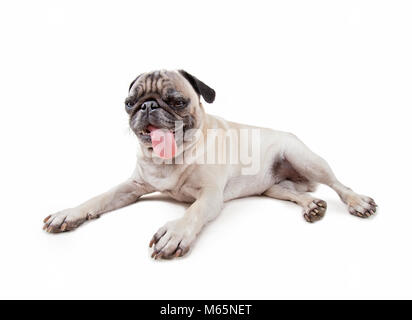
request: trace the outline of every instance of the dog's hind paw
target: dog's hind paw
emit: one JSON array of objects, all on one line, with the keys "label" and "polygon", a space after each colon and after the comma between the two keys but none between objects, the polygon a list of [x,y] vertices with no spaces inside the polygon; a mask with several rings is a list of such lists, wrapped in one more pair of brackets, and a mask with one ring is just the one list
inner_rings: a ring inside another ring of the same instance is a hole
[{"label": "dog's hind paw", "polygon": [[377,210],[377,205],[373,199],[369,197],[356,194],[349,196],[347,201],[348,209],[349,213],[355,216],[362,218],[367,218],[375,214]]},{"label": "dog's hind paw", "polygon": [[312,223],[321,219],[322,219],[325,214],[327,208],[327,204],[325,201],[318,199],[314,199],[308,206],[304,208],[303,213],[303,215],[306,221]]}]

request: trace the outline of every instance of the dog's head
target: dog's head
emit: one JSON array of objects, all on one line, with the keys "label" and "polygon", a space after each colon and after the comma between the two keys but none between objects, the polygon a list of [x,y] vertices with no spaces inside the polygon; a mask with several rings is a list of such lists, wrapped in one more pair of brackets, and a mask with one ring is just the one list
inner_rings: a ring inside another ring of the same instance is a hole
[{"label": "dog's head", "polygon": [[[150,150],[155,146],[155,139],[159,138],[159,130],[163,131],[163,140],[176,144],[183,144],[183,138],[185,132],[190,129],[199,129],[202,123],[204,116],[204,112],[200,100],[201,95],[207,103],[212,103],[215,98],[215,91],[211,88],[195,77],[183,70],[176,71],[157,71],[141,74],[130,84],[129,90],[129,94],[125,101],[125,108],[130,117],[129,122],[131,128],[137,136],[141,144],[146,148]],[[177,131],[184,134],[176,135]]]}]

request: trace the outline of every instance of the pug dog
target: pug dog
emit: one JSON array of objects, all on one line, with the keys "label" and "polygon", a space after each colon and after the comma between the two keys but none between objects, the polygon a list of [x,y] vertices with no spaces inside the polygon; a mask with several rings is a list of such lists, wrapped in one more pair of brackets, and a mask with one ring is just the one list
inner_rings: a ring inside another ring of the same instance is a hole
[{"label": "pug dog", "polygon": [[[192,203],[182,218],[168,222],[155,233],[149,244],[153,248],[152,257],[168,259],[186,254],[205,225],[219,215],[225,202],[237,198],[259,195],[294,202],[301,207],[304,219],[310,223],[320,220],[325,214],[327,207],[326,202],[311,195],[318,184],[324,184],[332,188],[346,205],[350,214],[364,219],[375,214],[377,206],[373,199],[355,192],[338,181],[327,162],[312,151],[293,134],[265,128],[260,128],[231,122],[205,113],[201,98],[211,104],[215,98],[215,91],[196,77],[183,70],[172,71],[163,70],[140,74],[130,85],[125,107],[129,120],[130,127],[137,137],[140,146],[136,168],[130,178],[112,189],[77,206],[48,216],[44,220],[44,228],[47,232],[55,233],[73,230],[87,220],[98,218],[102,214],[132,204],[144,195],[158,191],[182,202]],[[208,143],[212,141],[226,141],[228,136],[234,150],[251,150],[257,160],[252,171],[247,172],[249,164],[241,161],[229,161],[233,152],[224,144]],[[212,153],[213,157],[220,149],[221,155],[217,161],[205,161]],[[258,139],[245,139],[253,131],[258,131]]]}]

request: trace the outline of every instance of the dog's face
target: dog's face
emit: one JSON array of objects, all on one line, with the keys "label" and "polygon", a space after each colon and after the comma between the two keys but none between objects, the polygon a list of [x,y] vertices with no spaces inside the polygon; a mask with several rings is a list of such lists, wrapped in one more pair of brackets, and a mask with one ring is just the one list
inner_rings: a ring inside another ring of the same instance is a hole
[{"label": "dog's face", "polygon": [[129,124],[141,143],[150,150],[152,147],[152,135],[155,130],[160,129],[167,131],[171,138],[175,140],[177,144],[182,143],[182,135],[179,135],[180,139],[177,139],[176,130],[182,130],[184,132],[190,129],[198,129],[202,122],[204,116],[204,112],[200,100],[200,95],[209,103],[214,101],[215,91],[196,78],[183,70],[178,71],[157,71],[141,74],[130,84],[129,90],[129,94],[125,101],[125,108],[130,117]]}]

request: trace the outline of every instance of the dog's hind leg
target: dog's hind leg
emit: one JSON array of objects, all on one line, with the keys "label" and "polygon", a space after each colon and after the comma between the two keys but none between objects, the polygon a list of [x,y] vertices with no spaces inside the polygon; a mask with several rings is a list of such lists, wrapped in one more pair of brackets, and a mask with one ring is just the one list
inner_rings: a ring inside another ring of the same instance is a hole
[{"label": "dog's hind leg", "polygon": [[327,205],[325,201],[313,197],[305,191],[312,191],[312,185],[304,183],[296,183],[289,180],[284,180],[279,183],[275,184],[263,193],[266,196],[271,197],[276,199],[292,201],[299,205],[303,208],[303,215],[306,221],[310,222],[314,222],[321,219],[324,215],[326,211]]},{"label": "dog's hind leg", "polygon": [[310,181],[327,185],[337,192],[337,193],[341,199],[348,207],[349,212],[353,215],[364,218],[368,217],[374,214],[377,206],[373,199],[369,197],[357,194],[351,189],[342,184],[335,176],[330,167],[324,159],[314,153],[296,137],[289,135],[285,146],[283,154],[284,161],[289,162],[292,167],[301,175]]}]

